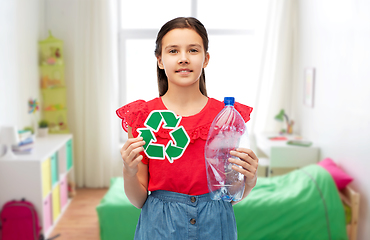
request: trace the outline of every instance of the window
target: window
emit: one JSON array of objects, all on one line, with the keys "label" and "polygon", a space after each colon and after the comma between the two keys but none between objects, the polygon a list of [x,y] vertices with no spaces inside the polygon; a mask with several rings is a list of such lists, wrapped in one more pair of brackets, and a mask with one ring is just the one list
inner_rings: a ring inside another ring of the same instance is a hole
[{"label": "window", "polygon": [[[265,7],[267,1],[239,0],[230,0],[226,1],[216,0],[184,0],[180,1],[166,0],[120,0],[119,5],[119,56],[120,106],[139,99],[149,100],[158,96],[156,73],[156,59],[154,55],[156,35],[162,25],[173,18],[180,16],[192,16],[198,18],[206,27],[209,38],[210,63],[205,70],[207,90],[209,96],[222,101],[224,96],[234,96],[237,101],[252,106],[255,101],[258,83],[257,79],[260,61],[261,42],[259,38],[262,27]],[[121,136],[121,141],[126,137]]]}]

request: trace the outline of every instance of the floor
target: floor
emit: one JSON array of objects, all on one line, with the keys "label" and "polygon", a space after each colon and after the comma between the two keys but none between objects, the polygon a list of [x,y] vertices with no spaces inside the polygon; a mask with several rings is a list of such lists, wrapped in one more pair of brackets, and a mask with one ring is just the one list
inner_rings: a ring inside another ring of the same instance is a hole
[{"label": "floor", "polygon": [[105,188],[94,189],[88,188],[77,188],[77,193],[72,200],[70,204],[57,224],[53,231],[49,236],[50,238],[58,234],[61,235],[54,240],[100,240],[99,230],[99,226],[98,217],[95,209],[107,191],[109,189]]}]

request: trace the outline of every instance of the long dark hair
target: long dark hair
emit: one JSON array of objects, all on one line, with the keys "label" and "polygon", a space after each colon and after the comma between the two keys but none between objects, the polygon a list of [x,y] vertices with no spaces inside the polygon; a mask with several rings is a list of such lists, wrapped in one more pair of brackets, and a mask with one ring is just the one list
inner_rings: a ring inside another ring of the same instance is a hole
[{"label": "long dark hair", "polygon": [[[186,28],[195,30],[200,36],[202,38],[205,51],[206,54],[208,50],[208,35],[206,30],[204,26],[200,21],[195,18],[191,17],[178,17],[164,24],[160,30],[157,35],[156,43],[155,56],[160,58],[162,49],[162,40],[165,35],[170,31],[174,29],[182,28]],[[168,80],[166,75],[164,69],[160,69],[157,64],[157,78],[158,84],[159,96],[163,96],[167,92],[168,88]],[[203,95],[207,96],[204,67],[199,80],[199,89]]]}]

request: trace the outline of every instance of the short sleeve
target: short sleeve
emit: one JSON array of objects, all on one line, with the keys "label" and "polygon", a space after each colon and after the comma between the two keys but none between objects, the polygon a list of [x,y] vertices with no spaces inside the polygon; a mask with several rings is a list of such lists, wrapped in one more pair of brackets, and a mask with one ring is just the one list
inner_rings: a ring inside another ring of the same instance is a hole
[{"label": "short sleeve", "polygon": [[129,126],[133,128],[136,129],[140,123],[141,119],[145,121],[145,116],[147,115],[147,111],[146,102],[143,100],[137,100],[122,107],[116,110],[116,113],[118,117],[122,119],[122,127],[127,133],[128,129],[128,125]]},{"label": "short sleeve", "polygon": [[243,104],[236,102],[234,105],[235,108],[240,114],[243,118],[245,122],[248,122],[250,119],[250,115],[253,109],[253,108]]},{"label": "short sleeve", "polygon": [[[148,114],[148,110],[146,102],[143,100],[138,100],[136,101],[128,104],[116,110],[116,113],[118,117],[122,119],[122,127],[127,133],[128,131],[128,126],[132,127],[133,132],[132,133],[134,136],[137,135],[136,129],[141,126],[142,123],[144,123],[146,118]],[[143,157],[142,161],[145,165],[149,163],[149,160],[147,156],[142,152],[140,153]]]}]

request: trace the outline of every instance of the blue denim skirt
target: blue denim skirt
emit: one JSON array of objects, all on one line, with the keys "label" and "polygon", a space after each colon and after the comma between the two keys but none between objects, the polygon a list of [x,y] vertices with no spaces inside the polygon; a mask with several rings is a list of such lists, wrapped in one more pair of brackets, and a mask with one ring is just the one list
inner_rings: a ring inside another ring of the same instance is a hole
[{"label": "blue denim skirt", "polygon": [[184,239],[213,240],[237,240],[237,231],[234,213],[231,203],[221,200],[212,200],[209,194],[194,196],[174,192],[158,190],[151,193],[148,197],[141,211],[135,234],[135,240],[180,240]]}]

